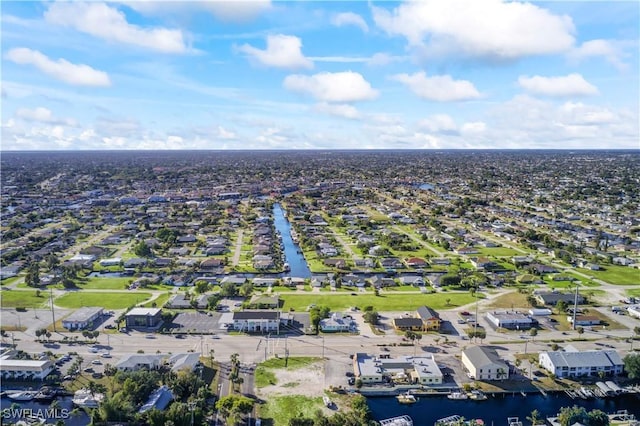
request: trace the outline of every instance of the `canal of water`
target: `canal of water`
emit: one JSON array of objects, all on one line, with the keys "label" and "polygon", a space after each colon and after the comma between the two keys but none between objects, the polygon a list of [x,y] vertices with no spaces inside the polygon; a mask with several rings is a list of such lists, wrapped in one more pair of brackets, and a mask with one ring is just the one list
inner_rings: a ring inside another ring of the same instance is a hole
[{"label": "canal of water", "polygon": [[280,204],[276,203],[273,207],[274,223],[276,230],[281,234],[285,259],[284,261],[290,265],[290,271],[287,275],[294,277],[308,278],[311,277],[311,272],[299,246],[292,240],[290,230],[291,232],[291,226],[288,220],[285,216]]},{"label": "canal of water", "polygon": [[525,419],[534,409],[538,410],[543,417],[555,417],[561,408],[576,405],[584,407],[588,410],[598,409],[606,413],[613,413],[624,409],[640,419],[640,399],[634,394],[623,395],[613,398],[581,400],[573,400],[563,393],[550,394],[546,397],[539,394],[523,396],[519,394],[490,397],[484,401],[462,400],[451,400],[441,396],[429,397],[421,397],[416,404],[408,405],[401,404],[394,398],[386,397],[368,398],[368,404],[375,420],[379,420],[408,414],[414,420],[414,426],[433,426],[436,420],[453,415],[459,415],[467,419],[482,419],[486,425],[507,426],[507,417],[518,417],[526,426],[531,423]]}]

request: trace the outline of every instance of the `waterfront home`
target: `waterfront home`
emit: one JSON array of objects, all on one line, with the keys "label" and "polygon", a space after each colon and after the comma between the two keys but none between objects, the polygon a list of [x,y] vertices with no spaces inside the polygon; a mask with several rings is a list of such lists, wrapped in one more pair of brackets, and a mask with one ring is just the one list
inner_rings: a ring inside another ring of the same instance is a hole
[{"label": "waterfront home", "polygon": [[539,354],[539,365],[543,368],[552,373],[558,378],[569,377],[592,376],[598,376],[601,370],[608,376],[622,374],[624,368],[624,364],[619,354],[614,350],[602,350],[580,351],[571,346],[567,346],[564,351],[544,351]]},{"label": "waterfront home", "polygon": [[508,379],[509,375],[509,368],[507,364],[501,360],[494,349],[488,347],[478,346],[472,346],[463,350],[461,354],[461,360],[465,371],[470,378],[477,380],[501,380]]},{"label": "waterfront home", "polygon": [[170,404],[174,397],[171,391],[167,385],[163,385],[151,393],[146,403],[142,405],[138,412],[143,413],[152,409],[163,411]]},{"label": "waterfront home", "polygon": [[12,357],[18,355],[16,351],[11,350],[0,355],[0,377],[4,380],[42,380],[55,369],[55,365],[49,360],[33,360],[17,359]]}]

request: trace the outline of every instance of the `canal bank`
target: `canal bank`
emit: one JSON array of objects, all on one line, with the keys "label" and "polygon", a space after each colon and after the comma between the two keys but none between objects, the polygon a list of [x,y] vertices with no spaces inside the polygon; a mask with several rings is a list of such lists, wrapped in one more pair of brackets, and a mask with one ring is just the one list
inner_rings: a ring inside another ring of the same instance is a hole
[{"label": "canal bank", "polygon": [[563,393],[556,393],[545,396],[538,394],[528,394],[524,397],[520,394],[504,394],[493,396],[484,401],[464,400],[452,400],[442,396],[419,397],[417,402],[411,405],[401,404],[393,397],[368,397],[367,402],[374,419],[378,420],[405,415],[409,415],[414,421],[414,426],[433,426],[436,420],[453,415],[458,415],[468,419],[482,419],[487,425],[506,426],[508,417],[517,417],[526,425],[531,424],[526,419],[532,411],[537,409],[542,417],[555,417],[562,407],[577,405],[589,410],[598,409],[606,413],[614,413],[620,410],[626,410],[640,419],[640,399],[637,394],[626,394],[611,398],[607,398],[583,400],[574,400]]}]

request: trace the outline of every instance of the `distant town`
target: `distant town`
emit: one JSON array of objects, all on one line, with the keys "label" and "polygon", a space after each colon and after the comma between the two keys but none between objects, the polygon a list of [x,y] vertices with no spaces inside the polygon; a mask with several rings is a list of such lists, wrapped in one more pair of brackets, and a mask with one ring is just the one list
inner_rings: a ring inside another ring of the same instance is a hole
[{"label": "distant town", "polygon": [[[534,406],[521,413],[498,413],[512,424],[588,425],[635,424],[640,390],[640,218],[640,152],[619,150],[604,151],[176,151],[3,152],[1,158],[1,370],[3,422],[43,422],[65,424],[284,425],[413,424],[402,408],[438,399],[489,404],[493,398],[560,395],[571,402],[558,413],[546,413]],[[376,415],[372,397],[397,398],[398,416],[388,420]],[[434,411],[434,423],[443,426],[475,423],[468,417]],[[577,407],[585,400],[609,399],[620,412],[610,413]]]}]

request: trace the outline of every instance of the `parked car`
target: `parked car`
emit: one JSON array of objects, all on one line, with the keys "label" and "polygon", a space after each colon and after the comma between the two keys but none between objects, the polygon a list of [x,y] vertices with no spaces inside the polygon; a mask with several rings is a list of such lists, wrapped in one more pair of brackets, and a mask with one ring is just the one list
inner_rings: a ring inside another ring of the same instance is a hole
[{"label": "parked car", "polygon": [[100,365],[103,363],[98,359],[94,359],[96,360],[91,361],[91,364],[96,365]]}]

